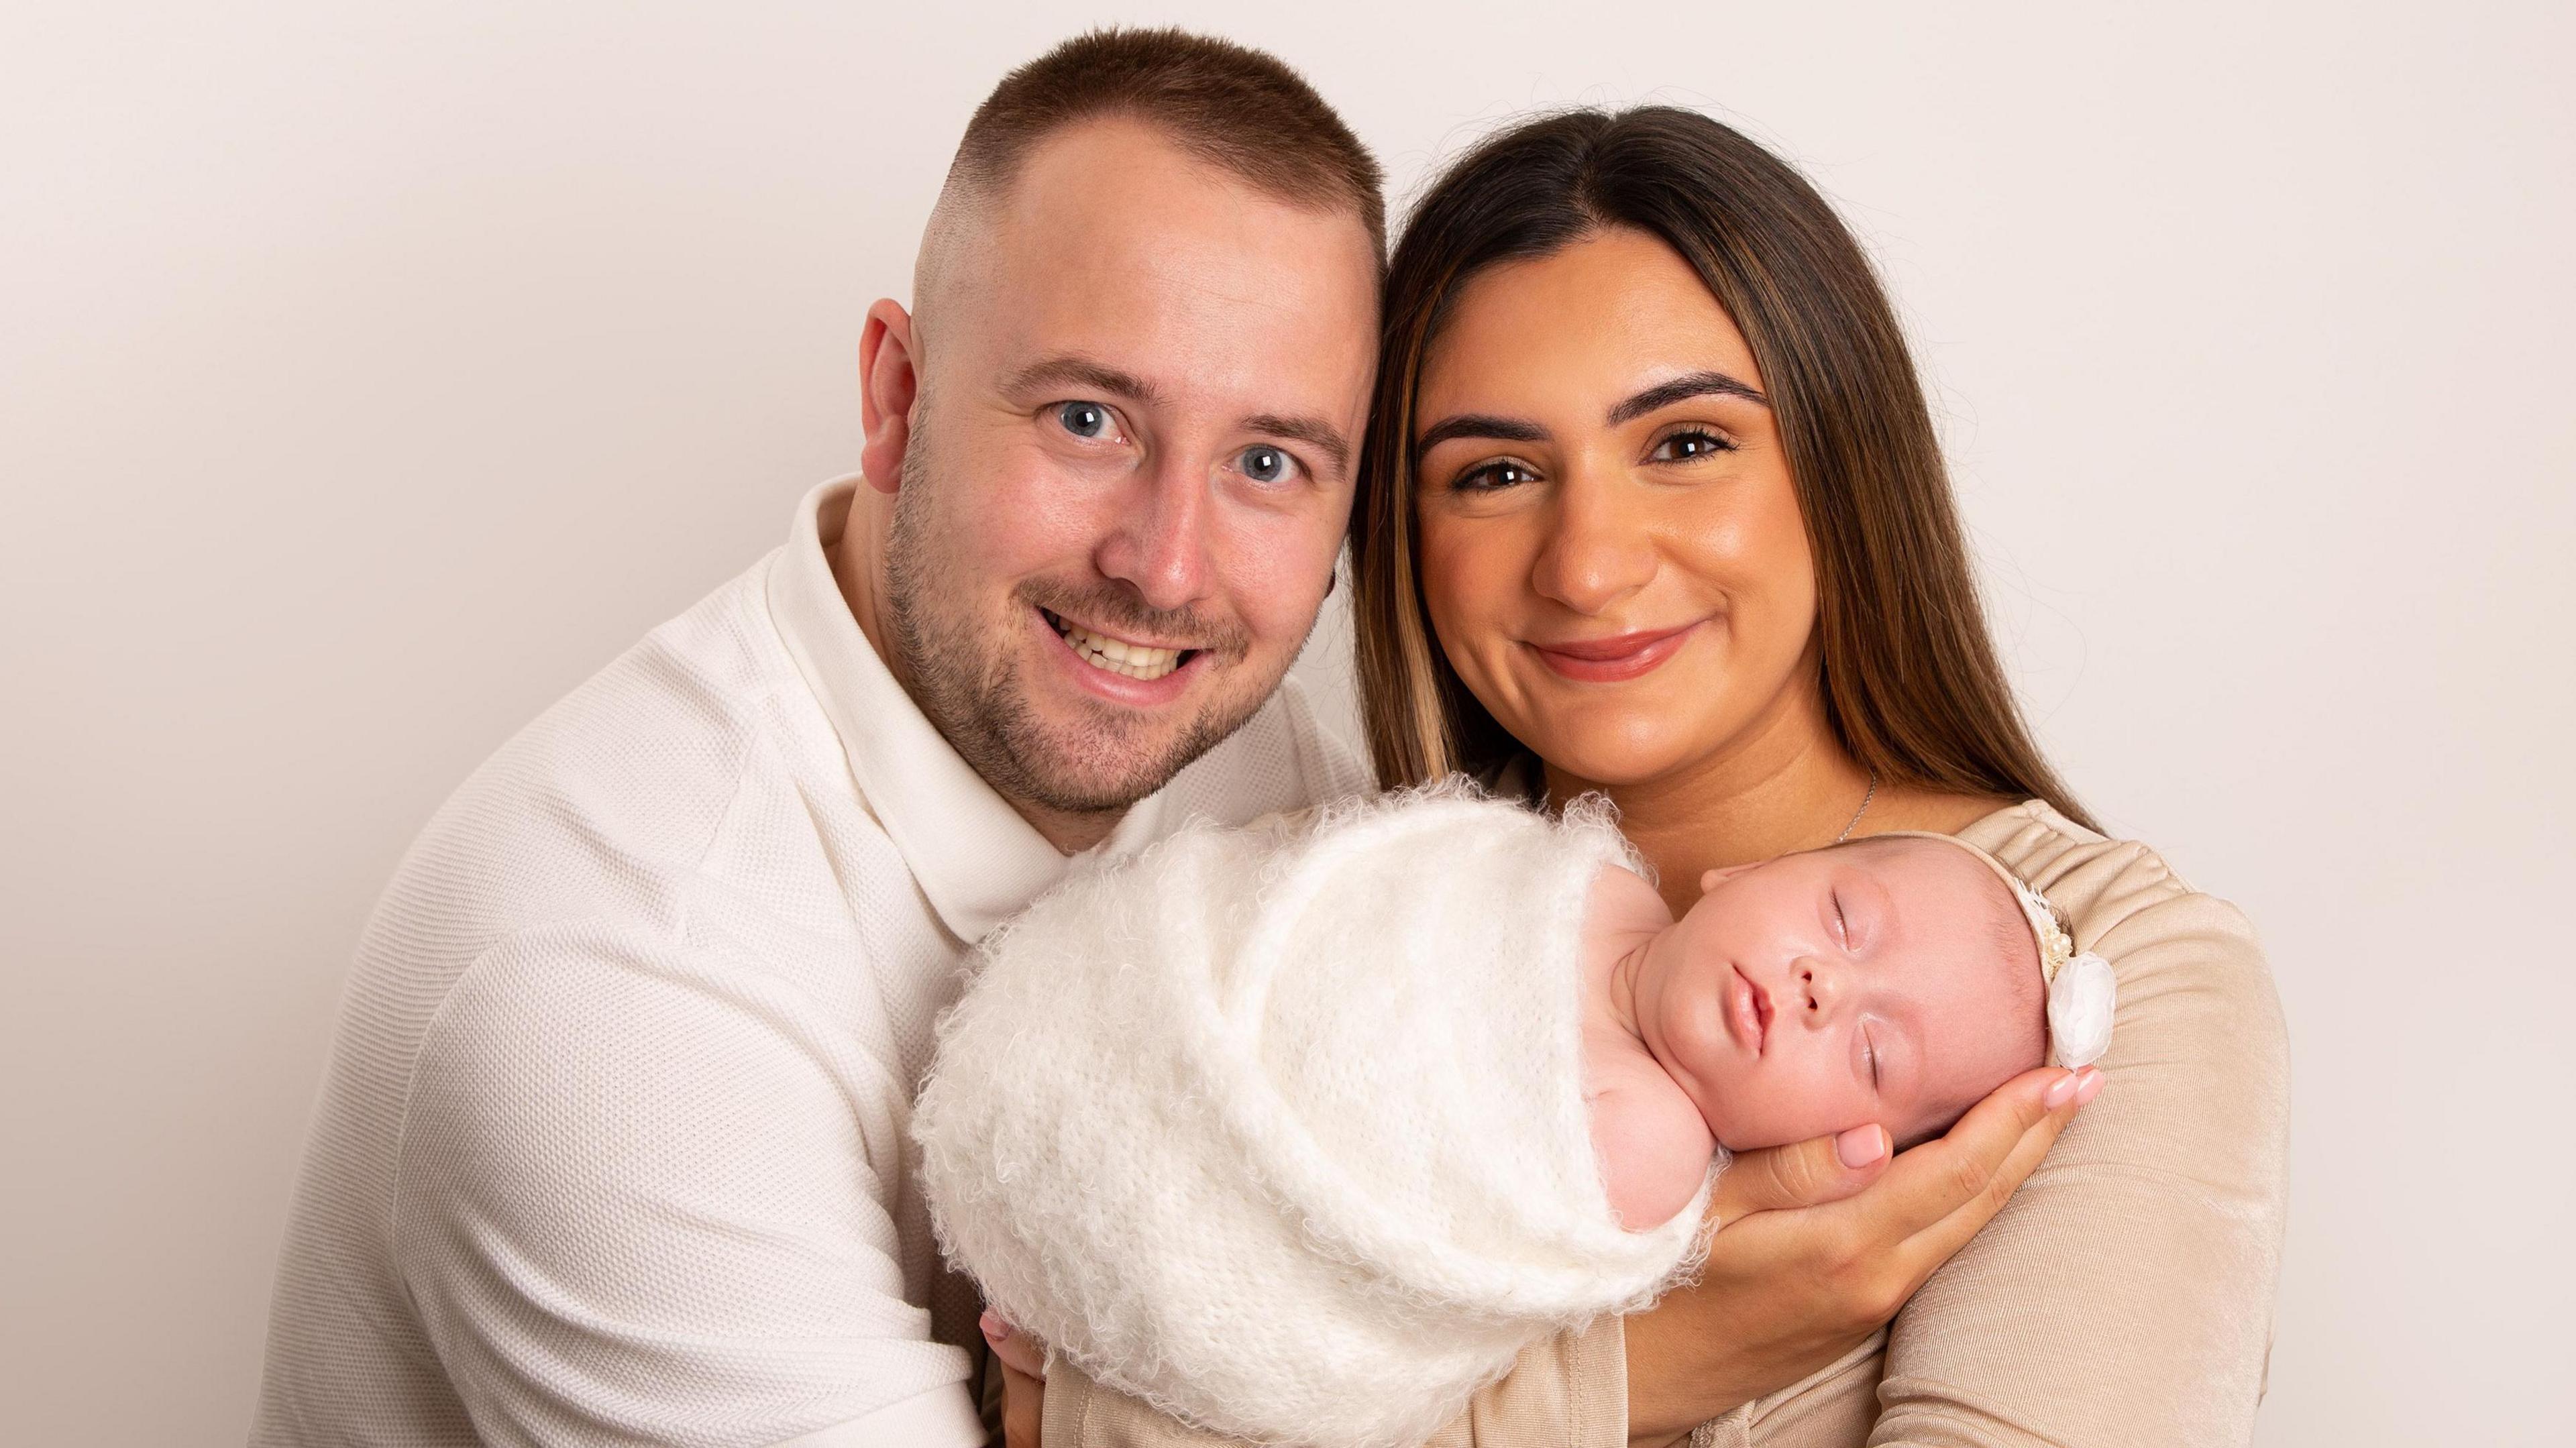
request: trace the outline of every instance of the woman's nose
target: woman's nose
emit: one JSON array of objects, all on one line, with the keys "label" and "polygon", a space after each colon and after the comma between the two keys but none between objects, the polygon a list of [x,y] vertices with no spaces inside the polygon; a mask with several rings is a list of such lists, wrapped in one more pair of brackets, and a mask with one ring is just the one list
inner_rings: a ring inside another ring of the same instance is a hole
[{"label": "woman's nose", "polygon": [[1614,480],[1575,472],[1561,484],[1555,526],[1532,571],[1532,585],[1538,593],[1582,615],[1602,615],[1653,578],[1658,558],[1642,519],[1634,516],[1631,502]]}]

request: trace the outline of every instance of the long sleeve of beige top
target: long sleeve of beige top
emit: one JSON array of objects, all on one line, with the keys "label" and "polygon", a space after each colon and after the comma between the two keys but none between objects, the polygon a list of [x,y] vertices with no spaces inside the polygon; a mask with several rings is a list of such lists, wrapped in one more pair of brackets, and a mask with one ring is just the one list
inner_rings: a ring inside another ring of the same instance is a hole
[{"label": "long sleeve of beige top", "polygon": [[[2249,1441],[2268,1353],[2285,1202],[2288,1096],[2287,1041],[2275,991],[2251,927],[2232,905],[2192,890],[2144,845],[2104,840],[2034,801],[1995,813],[1960,833],[2042,889],[2070,919],[2078,945],[2112,961],[2121,993],[2104,1094],[2084,1111],[1996,1220],[1926,1284],[1883,1335],[1823,1371],[1701,1427],[1693,1443],[1766,1448],[2008,1448],[2231,1444]],[[1536,1346],[1436,1441],[1436,1448],[1620,1448],[1626,1441],[1624,1361],[1617,1323]],[[1220,1442],[1095,1385],[1066,1365],[1048,1383],[1044,1434],[1048,1448],[1174,1448]]]}]

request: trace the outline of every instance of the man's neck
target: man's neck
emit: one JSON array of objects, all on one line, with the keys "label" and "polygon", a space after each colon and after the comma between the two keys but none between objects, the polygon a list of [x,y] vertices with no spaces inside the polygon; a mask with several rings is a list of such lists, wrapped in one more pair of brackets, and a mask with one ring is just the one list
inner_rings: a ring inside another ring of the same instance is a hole
[{"label": "man's neck", "polygon": [[[903,651],[891,646],[891,631],[882,606],[887,592],[885,534],[890,521],[889,510],[870,506],[868,488],[862,483],[838,540],[829,546],[829,561],[838,589],[871,649],[910,698],[920,699]],[[1111,836],[1127,810],[1076,812],[1051,809],[994,785],[995,792],[1062,854],[1073,855],[1091,849]]]},{"label": "man's neck", "polygon": [[1076,813],[1052,810],[996,789],[999,794],[1061,853],[1070,856],[1092,849],[1107,839],[1124,819],[1127,810]]}]

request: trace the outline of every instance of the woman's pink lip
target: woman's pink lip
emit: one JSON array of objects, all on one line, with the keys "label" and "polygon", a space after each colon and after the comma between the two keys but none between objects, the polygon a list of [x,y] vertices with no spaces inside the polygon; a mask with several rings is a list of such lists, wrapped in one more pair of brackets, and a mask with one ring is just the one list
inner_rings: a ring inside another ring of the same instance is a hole
[{"label": "woman's pink lip", "polygon": [[1584,682],[1615,682],[1638,677],[1653,670],[1679,650],[1701,620],[1671,629],[1635,632],[1605,638],[1528,644],[1552,670],[1569,679]]},{"label": "woman's pink lip", "polygon": [[1733,982],[1728,989],[1727,1014],[1731,1032],[1739,1043],[1759,1056],[1767,1044],[1768,1011],[1762,994],[1737,967],[1733,972]]}]

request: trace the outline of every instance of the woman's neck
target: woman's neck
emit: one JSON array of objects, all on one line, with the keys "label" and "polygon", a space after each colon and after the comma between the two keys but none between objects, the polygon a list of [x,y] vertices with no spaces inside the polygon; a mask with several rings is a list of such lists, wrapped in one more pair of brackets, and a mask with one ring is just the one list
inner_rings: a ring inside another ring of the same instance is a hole
[{"label": "woman's neck", "polygon": [[1678,916],[1699,896],[1699,878],[1706,871],[1829,844],[1851,818],[1868,790],[1868,773],[1843,750],[1823,724],[1820,710],[1789,701],[1728,746],[1670,773],[1649,780],[1609,785],[1573,778],[1551,764],[1545,767],[1551,804],[1597,788],[1618,806],[1622,831],[1654,867],[1666,902]]},{"label": "woman's neck", "polygon": [[[1873,795],[1870,771],[1851,757],[1826,725],[1819,690],[1793,691],[1727,745],[1664,776],[1612,786],[1578,778],[1546,764],[1545,780],[1551,805],[1592,789],[1607,794],[1619,808],[1621,830],[1655,869],[1661,894],[1677,917],[1698,898],[1700,877],[1708,871],[1829,845],[1850,825],[1855,837],[1893,828],[1956,831],[2009,801],[1908,789],[1880,779]],[[1866,797],[1869,808],[1854,821]]]}]

